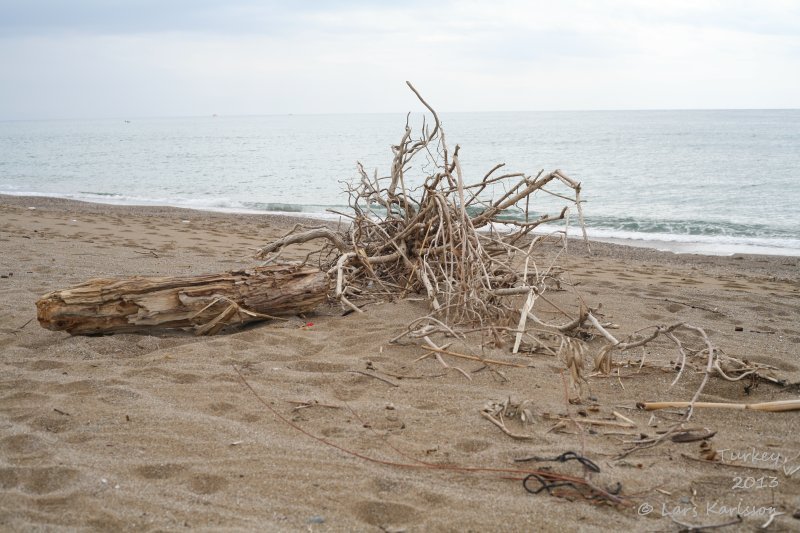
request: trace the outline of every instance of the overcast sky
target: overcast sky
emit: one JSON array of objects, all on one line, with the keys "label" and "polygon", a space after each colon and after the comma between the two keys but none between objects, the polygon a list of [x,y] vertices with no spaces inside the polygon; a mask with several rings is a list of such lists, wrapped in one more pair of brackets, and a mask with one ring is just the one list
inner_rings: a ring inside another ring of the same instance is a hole
[{"label": "overcast sky", "polygon": [[403,82],[408,78],[440,111],[722,108],[800,108],[800,1],[626,0],[570,1],[321,0],[317,1],[195,0],[0,0],[0,119],[228,115],[288,113],[398,112],[420,108]]}]

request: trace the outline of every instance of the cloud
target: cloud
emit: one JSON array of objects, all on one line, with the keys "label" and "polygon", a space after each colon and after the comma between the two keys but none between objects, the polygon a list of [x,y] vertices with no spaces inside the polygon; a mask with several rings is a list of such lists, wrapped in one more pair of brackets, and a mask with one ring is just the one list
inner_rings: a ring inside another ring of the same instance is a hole
[{"label": "cloud", "polygon": [[179,0],[170,2],[143,1],[37,1],[0,3],[0,118],[49,117],[404,111],[417,105],[402,82],[411,78],[441,110],[496,110],[725,107],[800,107],[800,10],[796,2],[677,1],[666,3],[627,0],[544,2],[515,0],[440,2],[372,2],[365,0],[304,2]]}]

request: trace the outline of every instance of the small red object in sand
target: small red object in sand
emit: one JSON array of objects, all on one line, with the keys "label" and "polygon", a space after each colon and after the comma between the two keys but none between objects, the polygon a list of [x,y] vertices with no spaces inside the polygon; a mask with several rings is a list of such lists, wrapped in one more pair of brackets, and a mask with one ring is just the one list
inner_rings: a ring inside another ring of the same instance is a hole
[{"label": "small red object in sand", "polygon": [[312,322],[307,322],[306,325],[306,327],[311,327],[315,324]]}]

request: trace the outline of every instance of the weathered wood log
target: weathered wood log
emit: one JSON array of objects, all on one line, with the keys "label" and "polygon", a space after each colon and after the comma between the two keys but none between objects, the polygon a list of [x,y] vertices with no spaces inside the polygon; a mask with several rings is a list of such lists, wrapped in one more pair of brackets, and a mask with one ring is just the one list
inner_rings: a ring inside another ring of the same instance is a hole
[{"label": "weathered wood log", "polygon": [[318,269],[297,265],[271,265],[252,269],[215,274],[173,277],[137,277],[122,279],[93,279],[71,288],[46,294],[36,302],[38,319],[43,327],[76,335],[87,335],[171,328],[193,328],[197,334],[213,335],[226,325],[267,319],[275,316],[310,312],[326,300],[329,284],[328,275]]}]

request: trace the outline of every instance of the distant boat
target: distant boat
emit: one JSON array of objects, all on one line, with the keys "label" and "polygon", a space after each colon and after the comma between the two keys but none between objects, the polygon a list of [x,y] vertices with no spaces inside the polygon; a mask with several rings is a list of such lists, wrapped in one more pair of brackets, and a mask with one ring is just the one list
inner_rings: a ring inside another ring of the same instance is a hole
[{"label": "distant boat", "polygon": [[129,123],[132,121],[128,120],[124,120],[125,123]]}]

